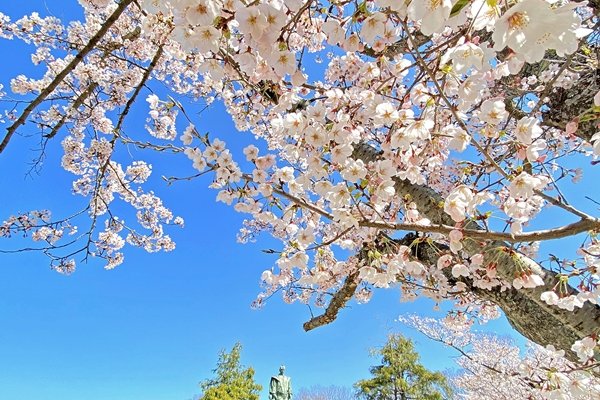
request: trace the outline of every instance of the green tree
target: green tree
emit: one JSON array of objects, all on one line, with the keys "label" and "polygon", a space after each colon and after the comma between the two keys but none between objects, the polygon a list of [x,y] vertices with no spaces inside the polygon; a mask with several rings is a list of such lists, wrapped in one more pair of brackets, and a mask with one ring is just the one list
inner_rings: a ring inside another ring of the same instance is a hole
[{"label": "green tree", "polygon": [[451,391],[444,375],[439,372],[431,372],[419,363],[419,357],[414,348],[412,341],[400,335],[389,335],[387,343],[374,353],[382,357],[381,364],[370,368],[372,378],[359,381],[355,385],[360,399],[370,400],[439,400],[451,398]]},{"label": "green tree", "polygon": [[259,400],[259,394],[263,387],[254,381],[254,370],[252,367],[244,368],[240,363],[240,356],[242,347],[240,343],[236,343],[228,354],[225,350],[220,351],[217,367],[213,371],[216,376],[212,379],[208,379],[200,383],[203,393],[198,400]]}]

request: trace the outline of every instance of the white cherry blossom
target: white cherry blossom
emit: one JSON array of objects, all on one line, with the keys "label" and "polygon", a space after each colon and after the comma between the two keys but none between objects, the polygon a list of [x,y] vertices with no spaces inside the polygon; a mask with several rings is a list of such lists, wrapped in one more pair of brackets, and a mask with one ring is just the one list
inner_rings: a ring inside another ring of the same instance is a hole
[{"label": "white cherry blossom", "polygon": [[414,20],[421,20],[421,24],[420,29],[423,34],[428,35],[438,32],[443,28],[450,15],[452,7],[452,0],[424,0],[422,1],[411,1],[408,7],[408,16]]}]

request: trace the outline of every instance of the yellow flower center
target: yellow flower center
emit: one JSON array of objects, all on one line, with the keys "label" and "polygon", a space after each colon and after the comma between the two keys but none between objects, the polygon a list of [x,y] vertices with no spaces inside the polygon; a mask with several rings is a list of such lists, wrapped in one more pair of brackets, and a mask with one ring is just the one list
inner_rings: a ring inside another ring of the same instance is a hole
[{"label": "yellow flower center", "polygon": [[526,13],[520,12],[515,12],[514,14],[510,15],[507,19],[508,25],[510,30],[521,30],[528,25],[529,18]]},{"label": "yellow flower center", "polygon": [[472,56],[473,55],[473,51],[469,48],[470,49],[463,50],[462,54],[462,58],[465,59],[466,59]]},{"label": "yellow flower center", "polygon": [[200,14],[205,14],[207,13],[207,9],[206,5],[202,4],[199,4],[196,8],[196,12]]},{"label": "yellow flower center", "polygon": [[288,61],[288,56],[285,54],[281,54],[279,57],[278,62],[281,64],[286,64]]},{"label": "yellow flower center", "polygon": [[495,18],[498,14],[497,10],[494,8],[490,8],[485,12],[485,16],[491,19],[491,18]]},{"label": "yellow flower center", "polygon": [[433,11],[436,9],[441,5],[442,1],[443,0],[429,0],[429,5],[428,7],[429,11]]}]

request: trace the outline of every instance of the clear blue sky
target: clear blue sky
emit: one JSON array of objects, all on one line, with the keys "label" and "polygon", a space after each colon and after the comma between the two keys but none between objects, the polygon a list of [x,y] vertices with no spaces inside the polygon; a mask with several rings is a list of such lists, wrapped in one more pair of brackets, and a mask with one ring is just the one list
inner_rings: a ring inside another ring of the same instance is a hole
[{"label": "clear blue sky", "polygon": [[[377,291],[370,303],[343,310],[337,322],[309,333],[302,331],[302,324],[310,317],[309,310],[301,304],[285,305],[278,296],[268,302],[264,310],[252,311],[249,305],[258,292],[260,272],[271,266],[275,258],[259,251],[271,246],[268,239],[249,245],[237,245],[235,237],[243,216],[214,200],[217,192],[207,189],[208,179],[166,187],[160,180],[161,175],[191,172],[188,160],[174,160],[154,164],[155,189],[175,212],[186,219],[186,229],[170,231],[177,243],[177,249],[171,253],[148,254],[134,249],[127,250],[125,263],[112,271],[106,271],[96,262],[78,266],[76,273],[67,277],[51,271],[45,258],[38,254],[0,255],[0,399],[71,400],[137,400],[188,399],[199,392],[197,382],[211,376],[219,350],[232,347],[237,340],[243,344],[243,362],[256,368],[256,379],[265,386],[280,364],[284,363],[296,389],[317,384],[350,386],[354,381],[368,376],[368,367],[377,361],[368,356],[369,349],[383,344],[388,333],[400,331],[416,339],[425,364],[431,369],[444,369],[452,365],[451,352],[394,322],[399,314],[409,312],[430,313],[431,303],[400,303],[398,290]],[[48,158],[40,175],[26,176],[32,156],[28,150],[37,146],[36,130],[28,126],[0,158],[0,220],[18,211],[49,208],[59,217],[75,209],[81,200],[70,195],[71,176],[60,169],[60,137],[50,142]],[[2,1],[0,11],[14,17],[34,10],[66,19],[80,14],[76,0],[52,1]],[[15,42],[0,41],[0,56],[3,61],[0,80],[7,88],[10,78],[33,70],[23,46]],[[209,129],[229,143],[238,142],[240,137],[221,108],[216,106],[198,118],[201,132]],[[127,127],[138,126],[145,117],[139,109],[129,117]],[[499,320],[490,327],[504,334],[509,330],[507,323]],[[19,243],[1,240],[0,249],[15,248]],[[134,156],[156,161],[155,155],[133,151]]]}]

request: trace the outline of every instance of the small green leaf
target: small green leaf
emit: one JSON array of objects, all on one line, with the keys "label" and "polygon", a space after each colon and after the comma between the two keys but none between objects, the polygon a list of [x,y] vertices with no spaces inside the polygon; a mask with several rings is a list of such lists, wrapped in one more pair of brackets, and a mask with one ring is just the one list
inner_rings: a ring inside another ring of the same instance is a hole
[{"label": "small green leaf", "polygon": [[462,9],[468,4],[470,3],[470,0],[458,0],[456,4],[453,7],[450,14],[450,17],[453,17],[459,14]]},{"label": "small green leaf", "polygon": [[447,74],[451,72],[453,68],[451,64],[446,64],[441,68],[441,72],[444,72],[442,73]]},{"label": "small green leaf", "polygon": [[368,14],[367,3],[368,2],[364,1],[357,7],[356,12],[358,14]]},{"label": "small green leaf", "polygon": [[592,50],[586,45],[582,45],[581,50],[585,55],[590,56],[592,54]]}]

